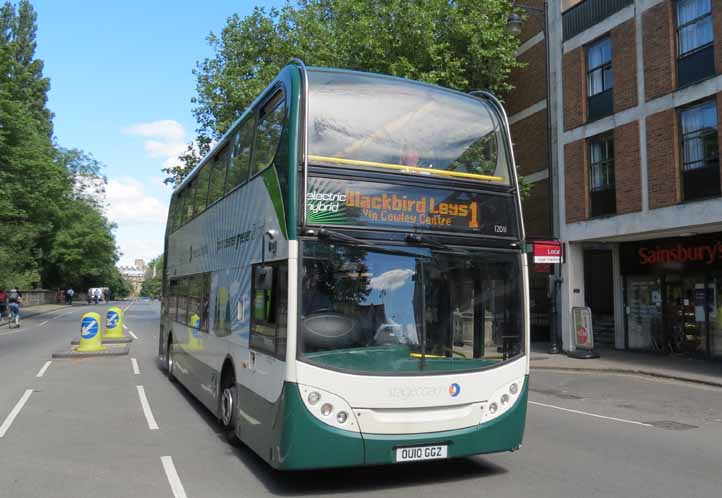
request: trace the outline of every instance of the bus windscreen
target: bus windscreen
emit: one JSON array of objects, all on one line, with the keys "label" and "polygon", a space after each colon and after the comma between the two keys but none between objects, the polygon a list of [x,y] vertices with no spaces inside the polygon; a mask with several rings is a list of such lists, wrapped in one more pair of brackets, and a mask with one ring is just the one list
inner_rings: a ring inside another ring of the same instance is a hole
[{"label": "bus windscreen", "polygon": [[312,69],[308,71],[309,88],[308,119],[309,163],[336,166],[381,169],[411,174],[434,175],[507,185],[511,184],[508,158],[504,145],[501,124],[488,103],[475,97],[402,79],[377,75]]}]

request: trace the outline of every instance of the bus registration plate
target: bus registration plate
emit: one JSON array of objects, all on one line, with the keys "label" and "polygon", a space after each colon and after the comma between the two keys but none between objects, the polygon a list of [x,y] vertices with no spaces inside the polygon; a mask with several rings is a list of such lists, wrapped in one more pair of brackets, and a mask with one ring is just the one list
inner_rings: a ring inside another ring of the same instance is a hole
[{"label": "bus registration plate", "polygon": [[406,447],[396,449],[396,462],[418,461],[422,460],[441,459],[447,458],[447,445],[437,445],[433,446],[428,446]]}]

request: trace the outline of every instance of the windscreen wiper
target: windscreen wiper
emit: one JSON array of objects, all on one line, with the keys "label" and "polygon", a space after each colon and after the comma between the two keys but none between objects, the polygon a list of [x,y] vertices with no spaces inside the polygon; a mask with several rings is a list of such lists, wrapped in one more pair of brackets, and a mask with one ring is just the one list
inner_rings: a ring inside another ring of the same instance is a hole
[{"label": "windscreen wiper", "polygon": [[418,258],[428,257],[428,255],[409,252],[390,248],[387,246],[382,246],[370,241],[364,240],[338,232],[322,228],[317,231],[318,239],[321,240],[334,241],[359,247],[372,248],[376,251],[389,254]]},{"label": "windscreen wiper", "polygon": [[469,255],[468,251],[461,249],[455,249],[443,243],[426,238],[419,234],[415,233],[408,233],[405,238],[406,242],[410,244],[420,245],[443,250],[451,252],[465,254]]}]

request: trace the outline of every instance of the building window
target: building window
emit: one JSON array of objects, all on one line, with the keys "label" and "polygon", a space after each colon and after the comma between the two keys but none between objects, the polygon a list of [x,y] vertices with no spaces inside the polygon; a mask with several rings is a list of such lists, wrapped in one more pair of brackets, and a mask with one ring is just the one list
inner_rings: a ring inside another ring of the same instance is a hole
[{"label": "building window", "polygon": [[680,116],[682,136],[682,164],[684,200],[689,200],[720,195],[720,178],[716,102],[713,99],[687,108],[680,111]]},{"label": "building window", "polygon": [[613,112],[613,98],[612,94],[613,78],[611,59],[611,42],[609,37],[605,37],[589,46],[587,49],[587,71],[588,103],[588,117],[590,121],[597,119],[610,114]]},{"label": "building window", "polygon": [[683,87],[711,76],[715,74],[713,48],[713,32],[711,10],[711,0],[678,0],[676,4],[677,24],[678,72],[679,87]]},{"label": "building window", "polygon": [[589,143],[590,173],[590,191],[591,217],[597,217],[616,213],[615,179],[614,176],[614,149],[613,138],[608,135],[592,138]]}]

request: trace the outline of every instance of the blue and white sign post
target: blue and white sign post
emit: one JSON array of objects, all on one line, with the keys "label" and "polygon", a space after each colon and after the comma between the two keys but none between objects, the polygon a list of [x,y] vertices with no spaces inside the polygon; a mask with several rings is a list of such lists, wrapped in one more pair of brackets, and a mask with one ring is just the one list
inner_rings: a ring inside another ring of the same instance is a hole
[{"label": "blue and white sign post", "polygon": [[81,352],[92,352],[105,350],[106,348],[102,346],[102,329],[102,324],[100,316],[98,313],[90,312],[83,315],[81,321],[81,334],[79,346],[77,347],[76,351]]},{"label": "blue and white sign post", "polygon": [[117,339],[124,338],[123,327],[123,313],[121,309],[117,307],[110,307],[106,313],[106,324],[104,338],[111,339]]}]

